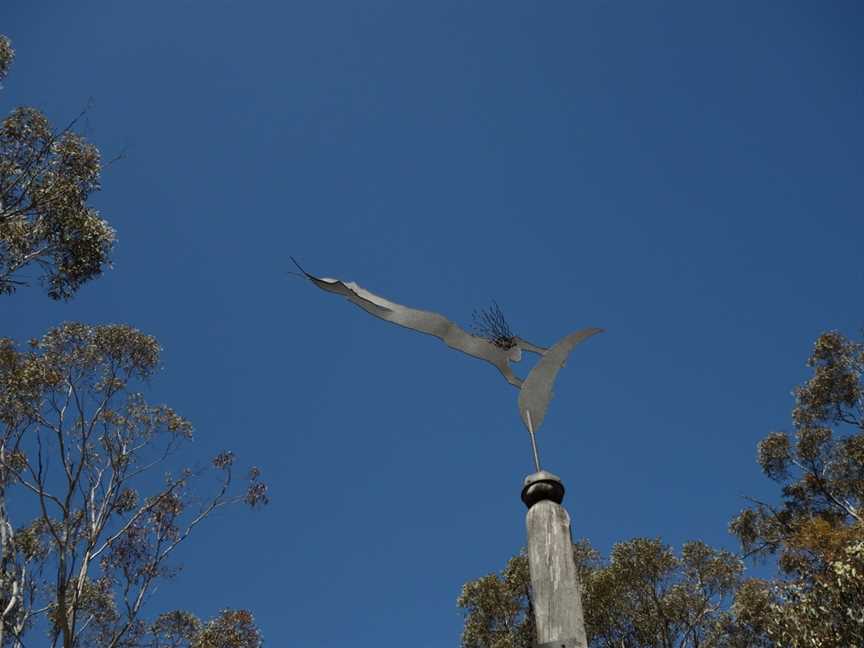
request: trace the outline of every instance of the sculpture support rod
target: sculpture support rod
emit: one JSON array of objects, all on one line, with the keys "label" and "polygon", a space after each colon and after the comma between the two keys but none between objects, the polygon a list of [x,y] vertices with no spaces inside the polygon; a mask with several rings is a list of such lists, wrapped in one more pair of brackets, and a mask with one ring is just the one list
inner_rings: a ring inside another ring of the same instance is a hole
[{"label": "sculpture support rod", "polygon": [[533,608],[535,617],[538,648],[587,648],[587,643],[581,599],[581,587],[573,553],[569,514],[560,504],[565,490],[559,478],[545,471],[539,471],[526,478],[521,497],[529,508],[526,517]]},{"label": "sculpture support rod", "polygon": [[539,456],[533,424],[530,411],[526,410],[529,434],[532,446],[535,468],[538,473],[541,471]]}]

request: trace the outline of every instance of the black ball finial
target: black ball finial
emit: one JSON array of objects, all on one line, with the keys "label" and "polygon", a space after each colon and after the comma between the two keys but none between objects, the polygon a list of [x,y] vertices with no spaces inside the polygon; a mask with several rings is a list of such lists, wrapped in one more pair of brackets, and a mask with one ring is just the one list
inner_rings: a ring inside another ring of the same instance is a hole
[{"label": "black ball finial", "polygon": [[546,471],[542,470],[526,477],[523,484],[523,488],[521,494],[521,499],[529,509],[538,502],[544,500],[551,500],[560,505],[563,500],[565,490],[561,479],[555,475]]}]

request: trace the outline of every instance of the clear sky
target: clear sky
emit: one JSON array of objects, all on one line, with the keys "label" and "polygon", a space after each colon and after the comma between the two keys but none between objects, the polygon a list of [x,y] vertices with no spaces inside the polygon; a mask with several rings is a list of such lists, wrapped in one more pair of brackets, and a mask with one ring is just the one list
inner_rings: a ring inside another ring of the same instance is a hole
[{"label": "clear sky", "polygon": [[562,374],[539,440],[546,467],[564,478],[575,537],[587,537],[601,551],[634,536],[660,537],[676,546],[691,538],[734,549],[725,527],[749,495],[770,498],[778,493],[755,464],[755,444],[767,431],[789,428],[790,390],[807,376],[804,361],[818,333],[831,328],[855,335],[864,321],[862,62],[864,11],[860,2],[587,0],[511,2],[152,0],[148,2],[3,0],[0,31],[11,37],[18,56],[0,97],[3,113],[22,103],[41,107],[58,126],[67,123],[93,97],[84,130],[108,158],[125,149],[125,159],[107,168],[95,203],[118,231],[115,268],[67,303],[54,303],[34,289],[0,301],[1,335],[29,339],[61,321],[126,322],[157,336],[164,348],[164,368],[147,395],[173,405],[195,423],[197,457],[228,449],[264,470],[273,500],[263,512],[225,514],[201,529],[183,550],[184,573],[161,591],[153,612],[184,605],[206,618],[225,606],[251,608],[270,646],[455,647],[462,623],[454,602],[463,582],[500,568],[525,542],[521,481],[532,468],[529,442],[516,411],[517,392],[490,366],[450,350],[432,338],[392,326],[287,274],[294,254],[310,272],[352,280],[392,300],[439,312],[467,326],[473,309],[498,300],[518,335],[543,346],[585,325],[608,329],[576,349]]}]

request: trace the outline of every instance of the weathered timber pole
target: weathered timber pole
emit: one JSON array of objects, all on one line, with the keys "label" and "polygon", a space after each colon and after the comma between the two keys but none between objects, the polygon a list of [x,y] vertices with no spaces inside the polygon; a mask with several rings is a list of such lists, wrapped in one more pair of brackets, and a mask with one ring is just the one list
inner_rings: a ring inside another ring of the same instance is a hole
[{"label": "weathered timber pole", "polygon": [[564,485],[558,477],[542,469],[525,478],[521,498],[528,508],[526,519],[528,539],[528,552],[532,592],[532,601],[536,624],[537,648],[587,648],[581,599],[581,588],[574,558],[569,515],[561,504],[564,494]]}]

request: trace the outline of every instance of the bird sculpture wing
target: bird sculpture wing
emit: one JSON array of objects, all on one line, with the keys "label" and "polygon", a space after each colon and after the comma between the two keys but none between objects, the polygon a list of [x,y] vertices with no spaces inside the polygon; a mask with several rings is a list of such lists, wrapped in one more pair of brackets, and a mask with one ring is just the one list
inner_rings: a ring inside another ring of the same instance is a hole
[{"label": "bird sculpture wing", "polygon": [[513,375],[508,364],[510,350],[502,348],[481,337],[471,335],[442,315],[432,312],[410,308],[390,301],[366,290],[355,283],[329,278],[320,278],[310,274],[304,270],[292,259],[295,264],[312,283],[322,290],[341,295],[370,314],[392,323],[439,338],[452,348],[467,354],[487,361],[496,366],[510,383],[517,387],[521,386],[521,381]]},{"label": "bird sculpture wing", "polygon": [[528,430],[533,434],[538,430],[543,421],[547,409],[553,395],[553,386],[559,370],[564,366],[570,353],[575,346],[587,338],[603,331],[599,328],[587,328],[570,334],[551,347],[537,363],[523,383],[519,394],[518,403],[521,417]]}]

